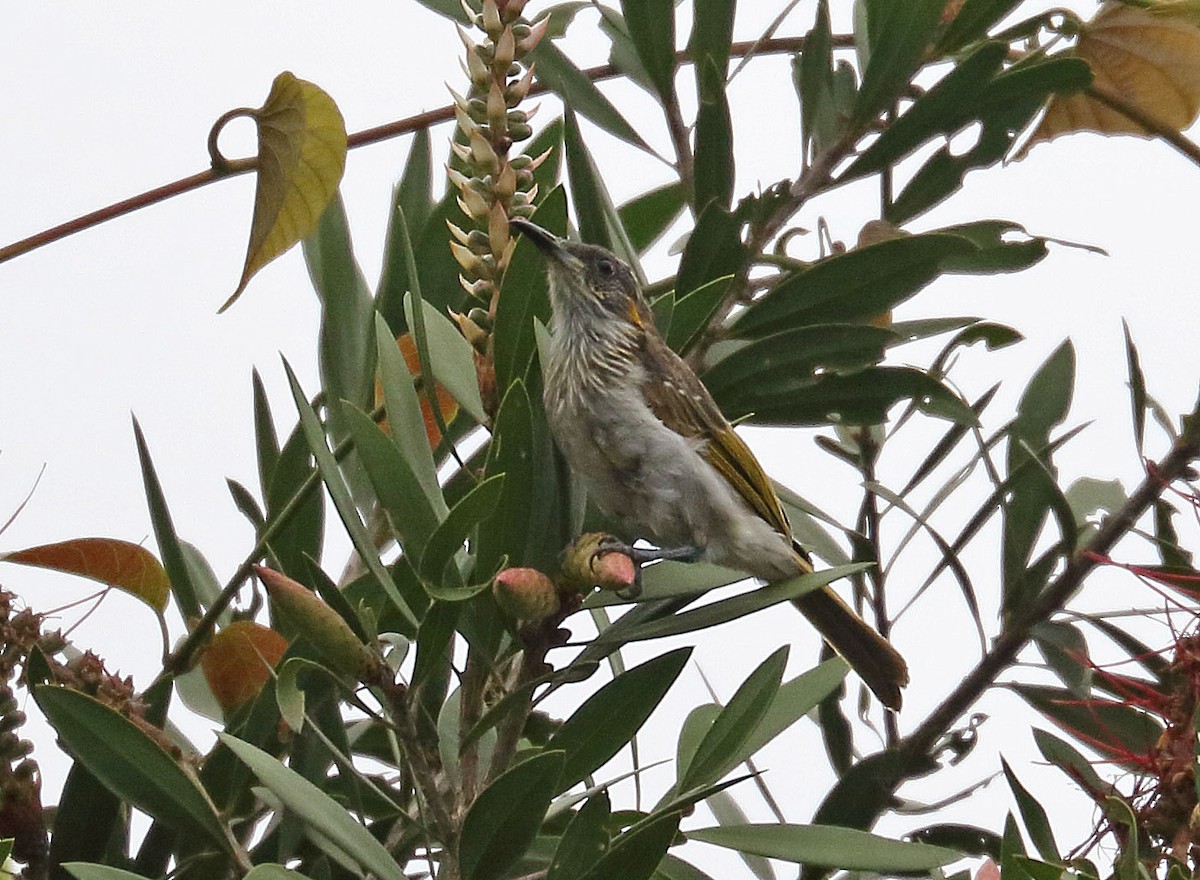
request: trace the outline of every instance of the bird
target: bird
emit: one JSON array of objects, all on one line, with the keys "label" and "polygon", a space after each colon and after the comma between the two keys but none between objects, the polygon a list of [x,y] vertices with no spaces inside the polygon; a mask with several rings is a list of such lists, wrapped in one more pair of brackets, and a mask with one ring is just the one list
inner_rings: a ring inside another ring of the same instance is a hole
[{"label": "bird", "polygon": [[[514,217],[509,226],[529,239],[544,256],[551,309],[551,341],[543,356],[543,401],[551,432],[570,469],[581,478],[595,504],[635,535],[664,549],[663,558],[698,558],[744,572],[771,583],[814,571],[809,556],[793,538],[787,516],[762,466],[723,414],[693,369],[669,347],[655,327],[653,314],[638,279],[629,266],[605,247],[563,239],[529,220]],[[898,711],[909,676],[906,663],[894,647],[852,610],[828,585],[793,600],[830,646],[848,662],[885,707]]]}]

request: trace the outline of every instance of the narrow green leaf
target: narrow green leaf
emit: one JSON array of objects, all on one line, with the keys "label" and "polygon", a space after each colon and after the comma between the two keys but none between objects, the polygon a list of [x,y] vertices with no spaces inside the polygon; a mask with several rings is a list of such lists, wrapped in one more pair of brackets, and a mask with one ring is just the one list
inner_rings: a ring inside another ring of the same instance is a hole
[{"label": "narrow green leaf", "polygon": [[689,838],[732,849],[799,864],[884,873],[928,871],[961,859],[962,855],[954,850],[922,844],[896,841],[853,829],[832,826],[777,824],[751,824],[738,827],[710,827],[687,832]]},{"label": "narrow green leaf", "polygon": [[[505,276],[494,325],[496,384],[497,392],[502,400],[512,383],[525,375],[535,350],[534,319],[548,324],[550,311],[543,259],[533,244],[523,236],[519,237]],[[557,235],[565,236],[567,229],[566,194],[560,185],[546,196],[533,215],[532,221]]]},{"label": "narrow green leaf", "polygon": [[49,860],[51,864],[62,864],[79,860],[95,861],[104,859],[115,828],[124,811],[121,800],[112,789],[94,775],[79,761],[71,763],[59,798],[50,837]]},{"label": "narrow green leaf", "polygon": [[1039,855],[1049,861],[1059,861],[1060,855],[1045,809],[1021,784],[1005,759],[1001,758],[1003,772],[1015,799],[1026,829]]},{"label": "narrow green leaf", "polygon": [[264,864],[257,865],[245,876],[245,880],[308,880],[305,875],[291,869],[278,864]]},{"label": "narrow green leaf", "polygon": [[635,251],[640,255],[650,248],[666,231],[669,226],[680,216],[686,203],[686,192],[681,182],[676,180],[645,192],[620,206],[617,213]]},{"label": "narrow green leaf", "polygon": [[606,826],[611,819],[611,810],[607,791],[602,790],[587,799],[568,824],[556,849],[545,880],[576,880],[592,868],[608,847],[610,836]]},{"label": "narrow green leaf", "polygon": [[61,864],[65,870],[78,880],[147,880],[142,875],[101,864],[94,864],[75,862]]},{"label": "narrow green leaf", "polygon": [[371,573],[378,581],[413,631],[418,621],[400,593],[387,570],[382,564],[369,534],[359,515],[336,461],[327,444],[324,429],[286,359],[284,365],[305,436],[325,485],[356,550]]},{"label": "narrow green leaf", "polygon": [[675,64],[675,25],[673,0],[621,0],[621,8],[628,31],[640,58],[664,106],[672,106],[675,102],[674,78]]},{"label": "narrow green leaf", "polygon": [[892,165],[930,139],[938,135],[949,135],[969,122],[978,112],[979,95],[1000,69],[1008,50],[1008,45],[1000,42],[990,42],[983,45],[958,64],[919,98],[902,114],[881,131],[880,136],[839,176],[839,180],[848,181]]},{"label": "narrow green leaf", "polygon": [[701,67],[706,60],[711,60],[722,81],[726,78],[732,39],[736,0],[693,0],[694,18],[688,46],[699,81]]},{"label": "narrow green leaf", "polygon": [[180,611],[185,617],[198,618],[203,612],[183,552],[148,446],[138,420],[134,416],[133,427],[143,481],[152,524],[162,563],[170,582],[171,590]]},{"label": "narrow green leaf", "polygon": [[[721,791],[706,799],[705,803],[720,826],[743,826],[749,823],[749,819],[735,798],[727,791]],[[755,854],[740,852],[739,855],[750,871],[759,880],[776,880],[776,874],[769,860]]]},{"label": "narrow green leaf", "polygon": [[864,830],[871,827],[884,811],[898,804],[894,793],[900,784],[907,779],[925,775],[937,768],[937,764],[926,755],[912,756],[894,750],[875,753],[855,763],[843,772],[840,779],[825,797],[814,815],[814,824],[831,825]]},{"label": "narrow green leaf", "polygon": [[943,383],[922,371],[905,367],[872,367],[849,374],[828,374],[807,385],[792,385],[780,382],[766,388],[749,388],[734,401],[724,395],[720,402],[728,418],[753,424],[776,425],[833,424],[865,425],[882,423],[893,406],[902,401],[908,401],[927,414],[970,425],[977,422],[971,408]]},{"label": "narrow green leaf", "polygon": [[742,750],[752,733],[764,717],[778,693],[790,648],[785,645],[775,651],[749,675],[713,722],[686,768],[681,770],[681,777],[678,788],[683,791],[714,782],[749,756]]},{"label": "narrow green leaf", "polygon": [[674,856],[668,852],[664,856],[653,875],[654,880],[714,880],[710,876],[688,862]]},{"label": "narrow green leaf", "polygon": [[404,294],[413,287],[413,279],[417,278],[417,269],[408,262],[408,247],[399,224],[402,217],[409,232],[422,230],[436,209],[436,203],[433,198],[431,137],[429,128],[420,128],[414,135],[400,180],[393,189],[385,241],[384,261],[376,294],[376,308],[387,319],[393,334],[398,335],[406,329],[407,323],[401,323]]},{"label": "narrow green leaf", "polygon": [[538,80],[561,98],[566,105],[618,138],[649,152],[651,148],[632,126],[584,73],[550,40],[542,40],[529,56],[537,70]]},{"label": "narrow green leaf", "polygon": [[965,855],[978,856],[986,856],[996,861],[1000,859],[1001,837],[991,831],[973,826],[953,823],[939,823],[910,832],[906,837],[912,841],[957,850]]},{"label": "narrow green leaf", "polygon": [[812,669],[782,684],[759,722],[750,733],[742,747],[741,754],[747,757],[754,755],[775,738],[811,712],[843,682],[849,670],[849,665],[841,658],[835,656]]},{"label": "narrow green leaf", "polygon": [[[303,242],[304,255],[314,287],[322,306],[320,337],[320,364],[323,388],[329,400],[348,400],[363,408],[370,407],[374,375],[375,352],[371,337],[374,306],[369,288],[353,254],[348,221],[342,200],[338,195],[323,213],[315,232]],[[331,414],[332,434],[337,442],[347,435],[336,414]],[[356,498],[360,487],[352,480]]]},{"label": "narrow green leaf", "polygon": [[901,5],[884,0],[868,4],[870,57],[866,65],[854,110],[854,123],[861,124],[869,122],[900,96],[908,86],[910,79],[921,66],[924,53],[930,44],[944,8],[944,0],[916,0]]},{"label": "narrow green leaf", "polygon": [[[434,378],[443,385],[468,414],[479,424],[486,424],[487,418],[480,395],[472,348],[450,320],[428,303],[422,302],[424,325],[427,341],[427,351]],[[408,325],[413,326],[411,294],[404,297],[404,310]]]},{"label": "narrow green leaf", "polygon": [[232,856],[236,851],[236,844],[197,780],[157,743],[131,721],[96,699],[73,689],[50,685],[33,687],[34,698],[52,725],[79,761],[117,796],[185,835],[199,832]]},{"label": "narrow green leaf", "polygon": [[733,275],[726,275],[713,279],[684,296],[673,301],[671,320],[665,336],[669,345],[673,350],[681,353],[685,352],[700,339],[724,301]]},{"label": "narrow green leaf", "polygon": [[1039,711],[1070,734],[1081,738],[1089,747],[1110,758],[1119,765],[1136,772],[1138,756],[1150,753],[1164,732],[1162,726],[1149,715],[1121,702],[1094,699],[1084,706],[1069,690],[1039,685],[1013,684],[1012,689]]},{"label": "narrow green leaf", "polygon": [[833,143],[840,123],[837,104],[834,92],[834,74],[831,32],[828,0],[819,0],[813,26],[806,36],[803,51],[793,58],[793,79],[801,102],[801,125],[806,157],[810,159]]},{"label": "narrow green leaf", "polygon": [[412,558],[419,558],[430,538],[445,515],[430,502],[421,483],[397,443],[386,435],[370,416],[347,404],[347,424],[358,455],[371,482],[380,505],[387,514],[401,544]]},{"label": "narrow green leaf", "polygon": [[242,740],[223,732],[218,734],[220,741],[235,754],[284,805],[317,833],[315,841],[326,840],[362,867],[382,879],[402,880],[405,876],[401,868],[381,844],[339,804],[319,788],[269,754]]},{"label": "narrow green leaf", "polygon": [[669,813],[649,822],[637,824],[615,839],[611,847],[581,880],[648,880],[653,874],[676,837],[680,820],[680,813]]},{"label": "narrow green leaf", "polygon": [[547,154],[540,165],[533,172],[533,180],[539,192],[535,204],[539,205],[543,199],[559,185],[561,176],[561,168],[563,160],[563,136],[564,122],[561,116],[550,121],[529,141],[524,145],[523,154],[534,160]]},{"label": "narrow green leaf", "polygon": [[[419,574],[423,579],[442,584],[447,567],[462,548],[468,537],[481,521],[493,515],[502,496],[505,478],[503,473],[488,478],[478,484],[452,508],[447,516],[430,538],[420,559]],[[456,574],[453,581],[444,585],[451,587],[461,586],[461,574]]]},{"label": "narrow green leaf", "polygon": [[737,349],[719,360],[703,374],[704,384],[718,401],[735,399],[743,388],[760,388],[769,383],[787,381],[790,386],[803,381],[814,382],[822,373],[857,369],[878,363],[884,358],[887,347],[902,340],[892,329],[862,324],[827,324],[789,330],[770,335]]},{"label": "narrow green leaf", "polygon": [[966,0],[939,38],[935,51],[938,55],[951,54],[966,45],[986,35],[988,30],[1000,21],[1019,4],[1019,0]]},{"label": "narrow green leaf", "polygon": [[643,274],[639,262],[637,253],[621,224],[617,209],[581,133],[574,113],[569,108],[565,114],[564,139],[568,176],[581,238],[586,242],[601,245],[610,249],[632,267],[636,276],[641,278]]},{"label": "narrow green leaf", "polygon": [[934,234],[908,236],[884,241],[825,259],[784,281],[748,308],[733,326],[737,336],[753,338],[796,326],[864,320],[892,308],[912,296],[942,273],[942,262],[949,257],[975,251],[975,245],[963,236]]},{"label": "narrow green leaf", "polygon": [[568,718],[551,739],[546,748],[561,751],[564,756],[563,770],[557,791],[568,789],[601,767],[628,743],[649,717],[678,677],[691,654],[691,648],[681,648],[650,660],[619,675],[591,696]]},{"label": "narrow green leaf", "polygon": [[701,211],[695,226],[690,235],[681,257],[676,282],[676,302],[718,278],[737,273],[747,257],[740,237],[741,221],[718,204],[711,203]]},{"label": "narrow green leaf", "polygon": [[699,96],[699,106],[696,119],[694,161],[695,195],[694,204],[697,211],[703,210],[711,201],[728,209],[733,197],[735,172],[732,123],[723,74],[710,56],[697,61]]},{"label": "narrow green leaf", "polygon": [[1135,444],[1139,458],[1143,455],[1147,401],[1147,393],[1144,375],[1140,363],[1138,351],[1132,339],[1127,321],[1122,320],[1129,377],[1130,396]]},{"label": "narrow green leaf", "polygon": [[275,470],[280,454],[280,447],[267,394],[260,374],[256,367],[252,372],[252,387],[256,456],[258,467],[259,483],[262,495],[265,499],[272,474]]},{"label": "narrow green leaf", "polygon": [[514,766],[499,777],[480,794],[464,817],[458,852],[463,880],[491,880],[502,876],[521,856],[533,841],[544,819],[563,765],[562,752],[548,751],[534,756]]},{"label": "narrow green leaf", "polygon": [[430,448],[414,380],[394,339],[382,316],[376,315],[375,328],[380,378],[389,425],[393,440],[404,456],[430,504],[440,516],[444,515],[446,508],[437,476],[436,465]]},{"label": "narrow green leaf", "polygon": [[280,565],[278,569],[292,576],[300,576],[305,569],[305,558],[318,558],[324,535],[325,507],[323,493],[317,490],[315,485],[306,490],[316,470],[302,428],[297,424],[281,449],[277,464],[264,493],[268,525],[277,521],[292,505],[297,493],[307,490],[307,498],[288,514],[288,523],[277,530],[269,548],[271,557]]},{"label": "narrow green leaf", "polygon": [[793,599],[868,567],[864,562],[824,570],[779,582],[695,609],[660,619],[623,626],[626,615],[598,637],[593,644],[623,643],[683,634],[715,626]]},{"label": "narrow green leaf", "polygon": [[502,401],[495,420],[485,471],[488,476],[505,474],[504,491],[495,513],[480,525],[477,541],[476,564],[479,571],[495,572],[506,556],[510,565],[525,564],[523,557],[531,513],[529,502],[536,478],[531,455],[533,438],[531,401],[523,383],[518,380]]}]

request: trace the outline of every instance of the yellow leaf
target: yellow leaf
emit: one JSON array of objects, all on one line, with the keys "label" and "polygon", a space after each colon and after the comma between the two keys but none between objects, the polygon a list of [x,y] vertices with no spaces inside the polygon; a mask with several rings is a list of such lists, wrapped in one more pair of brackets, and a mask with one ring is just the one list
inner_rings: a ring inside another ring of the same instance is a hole
[{"label": "yellow leaf", "polygon": [[220,307],[222,312],[237,299],[257,271],[314,231],[323,212],[336,191],[345,167],[347,140],[344,120],[334,100],[318,87],[285,71],[277,76],[265,104],[261,109],[227,114],[223,122],[237,115],[250,115],[255,121],[258,133],[258,164],[255,200],[249,243],[242,275],[235,293]]},{"label": "yellow leaf", "polygon": [[[1091,65],[1095,89],[1113,94],[1137,108],[1140,112],[1180,131],[1190,126],[1200,112],[1200,29],[1188,4],[1164,3],[1146,9],[1110,2],[1103,5],[1093,20],[1084,25],[1074,54]],[[1053,97],[1039,125],[1021,151],[1022,157],[1033,144],[1076,131],[1092,131],[1108,135],[1128,134],[1146,137],[1151,133],[1136,122],[1084,92]]]},{"label": "yellow leaf", "polygon": [[165,570],[156,557],[143,547],[123,540],[104,538],[82,538],[29,548],[0,555],[0,560],[74,574],[104,583],[137,597],[161,614],[167,603],[170,586]]}]

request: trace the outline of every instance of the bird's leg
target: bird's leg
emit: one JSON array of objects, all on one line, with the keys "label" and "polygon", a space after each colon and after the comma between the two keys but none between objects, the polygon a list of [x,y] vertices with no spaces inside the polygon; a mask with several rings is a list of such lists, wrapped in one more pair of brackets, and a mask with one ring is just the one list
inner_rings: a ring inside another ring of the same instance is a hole
[{"label": "bird's leg", "polygon": [[641,575],[642,567],[647,563],[667,560],[674,561],[693,562],[698,560],[703,552],[702,548],[691,546],[668,548],[641,548],[630,545],[613,536],[606,536],[594,552],[593,559],[612,553],[620,553],[629,557],[634,563],[636,570],[634,583],[626,590],[617,591],[617,595],[624,599],[633,599],[639,597],[642,590]]}]

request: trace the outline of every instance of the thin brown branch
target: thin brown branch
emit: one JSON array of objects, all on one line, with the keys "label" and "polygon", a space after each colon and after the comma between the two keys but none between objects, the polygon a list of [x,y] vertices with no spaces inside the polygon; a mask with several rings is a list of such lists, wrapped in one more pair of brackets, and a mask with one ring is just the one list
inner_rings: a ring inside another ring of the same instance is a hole
[{"label": "thin brown branch", "polygon": [[937,742],[995,681],[998,675],[1015,662],[1019,653],[1030,641],[1033,629],[1059,611],[1097,565],[1096,557],[1105,557],[1174,481],[1180,478],[1200,454],[1200,401],[1185,422],[1185,429],[1166,457],[1148,471],[1147,476],[1121,509],[1104,521],[1092,540],[1073,554],[1060,575],[1008,625],[989,651],[961,682],[921,724],[900,742],[898,749],[916,760],[926,756]]},{"label": "thin brown branch", "polygon": [[1107,88],[1094,84],[1085,91],[1088,96],[1142,126],[1146,131],[1155,136],[1161,138],[1194,163],[1200,166],[1200,147],[1174,127]]},{"label": "thin brown branch", "polygon": [[[257,160],[252,158],[229,160],[223,169],[210,168],[117,202],[0,248],[0,263],[4,262],[105,222],[226,178],[251,172],[257,169]],[[454,120],[454,105],[447,105],[439,108],[350,134],[347,141],[349,149],[370,145]],[[733,43],[730,56],[741,57],[750,54],[775,54],[799,51],[805,42],[802,36],[767,40],[760,43],[749,41]],[[582,71],[593,83],[619,77],[624,74],[612,65],[601,65]],[[549,89],[537,82],[530,91],[531,96],[546,94]],[[834,45],[852,45],[851,38],[839,35],[834,38]],[[691,61],[690,56],[685,50],[676,54],[682,64]]]}]

